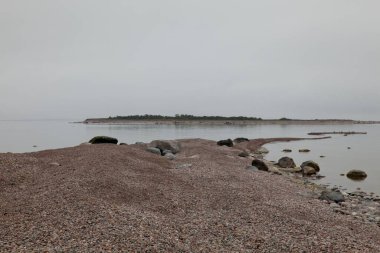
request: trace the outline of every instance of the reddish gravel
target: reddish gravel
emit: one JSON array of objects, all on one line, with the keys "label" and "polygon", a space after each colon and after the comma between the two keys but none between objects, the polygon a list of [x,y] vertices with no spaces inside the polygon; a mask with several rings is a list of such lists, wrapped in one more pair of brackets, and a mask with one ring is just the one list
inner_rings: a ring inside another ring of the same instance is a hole
[{"label": "reddish gravel", "polygon": [[[373,224],[364,224],[350,217],[334,213],[329,206],[312,197],[305,188],[286,177],[265,172],[253,172],[245,169],[252,159],[238,157],[239,149],[217,146],[214,141],[198,140],[182,140],[182,150],[174,161],[146,152],[140,146],[90,145],[25,154],[0,154],[0,252],[98,252],[102,251],[115,252],[380,252],[380,228]],[[174,168],[186,164],[181,170]],[[62,166],[51,165],[52,161]]]}]

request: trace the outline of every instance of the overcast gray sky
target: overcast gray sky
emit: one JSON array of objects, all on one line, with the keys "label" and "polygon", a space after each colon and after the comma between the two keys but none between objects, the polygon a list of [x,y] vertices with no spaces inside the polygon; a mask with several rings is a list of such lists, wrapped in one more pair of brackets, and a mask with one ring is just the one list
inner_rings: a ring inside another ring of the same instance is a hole
[{"label": "overcast gray sky", "polygon": [[81,118],[136,114],[159,114],[172,115],[179,113],[202,115],[243,115],[270,118],[288,117],[295,118],[331,118],[380,119],[380,0],[260,0],[159,0],[111,0],[0,0],[0,119]]}]

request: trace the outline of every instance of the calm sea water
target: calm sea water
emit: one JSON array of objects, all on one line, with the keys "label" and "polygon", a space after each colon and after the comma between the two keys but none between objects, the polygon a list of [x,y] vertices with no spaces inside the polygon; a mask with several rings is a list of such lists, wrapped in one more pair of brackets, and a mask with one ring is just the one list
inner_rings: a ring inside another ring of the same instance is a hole
[{"label": "calm sea water", "polygon": [[[331,139],[321,140],[313,140],[271,144],[265,145],[271,152],[265,157],[269,160],[277,160],[285,155],[293,158],[298,165],[307,160],[313,160],[319,163],[321,167],[320,174],[327,176],[319,182],[343,187],[351,191],[359,187],[363,190],[380,194],[380,164],[377,157],[380,153],[380,125],[273,125],[251,126],[177,126],[155,125],[97,125],[75,124],[64,121],[0,121],[0,152],[31,152],[41,150],[74,146],[87,141],[95,135],[106,135],[118,138],[120,142],[133,143],[138,141],[147,142],[157,139],[202,138],[214,140],[241,137],[253,138],[278,137],[308,137],[307,132],[318,131],[363,131],[369,133],[365,135],[350,135],[346,137],[339,135],[333,135]],[[367,171],[368,177],[364,181],[356,182],[339,175],[351,169],[361,169]],[[309,148],[311,153],[298,153],[299,148]],[[294,151],[289,154],[282,153],[283,148],[289,148]],[[319,158],[322,154],[326,158]]]}]

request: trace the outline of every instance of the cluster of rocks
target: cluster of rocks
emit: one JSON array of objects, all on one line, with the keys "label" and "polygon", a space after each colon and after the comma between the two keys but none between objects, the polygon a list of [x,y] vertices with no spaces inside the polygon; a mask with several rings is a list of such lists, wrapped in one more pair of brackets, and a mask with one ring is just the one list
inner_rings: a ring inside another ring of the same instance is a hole
[{"label": "cluster of rocks", "polygon": [[337,213],[345,215],[349,215],[364,222],[369,223],[375,223],[380,227],[380,196],[377,196],[373,193],[368,194],[368,193],[361,191],[357,191],[349,193],[341,191],[336,188],[329,190],[327,189],[322,192],[319,198],[327,204]]},{"label": "cluster of rocks", "polygon": [[163,156],[169,159],[169,160],[173,160],[176,158],[175,154],[179,153],[181,148],[179,142],[175,141],[167,140],[156,140],[151,142],[148,146],[146,150],[149,152]]}]

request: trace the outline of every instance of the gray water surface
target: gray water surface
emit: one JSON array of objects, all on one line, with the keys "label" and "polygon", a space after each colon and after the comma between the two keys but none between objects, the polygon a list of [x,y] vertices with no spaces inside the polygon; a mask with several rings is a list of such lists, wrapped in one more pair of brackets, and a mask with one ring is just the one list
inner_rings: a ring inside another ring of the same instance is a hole
[{"label": "gray water surface", "polygon": [[[319,182],[346,187],[349,190],[354,190],[359,187],[363,190],[380,194],[380,170],[377,159],[380,154],[380,125],[273,125],[239,126],[189,126],[167,125],[99,125],[75,124],[60,120],[51,120],[49,121],[0,121],[0,152],[31,152],[41,150],[74,146],[87,141],[97,135],[105,135],[118,138],[119,142],[134,143],[138,141],[147,142],[156,139],[167,139],[200,138],[215,140],[240,137],[252,138],[293,137],[310,137],[306,133],[316,131],[355,131],[368,132],[368,135],[350,135],[345,137],[341,135],[332,135],[332,139],[303,141],[269,144],[265,146],[271,151],[266,157],[269,160],[277,160],[283,156],[291,156],[298,165],[307,160],[313,160],[319,163],[321,167],[321,174],[327,176]],[[367,172],[369,178],[360,182],[355,182],[339,175],[351,169],[361,169]],[[309,148],[311,153],[298,153],[299,148]],[[281,151],[285,148],[289,148],[294,151],[288,155]],[[326,158],[319,158],[322,154]]]}]

